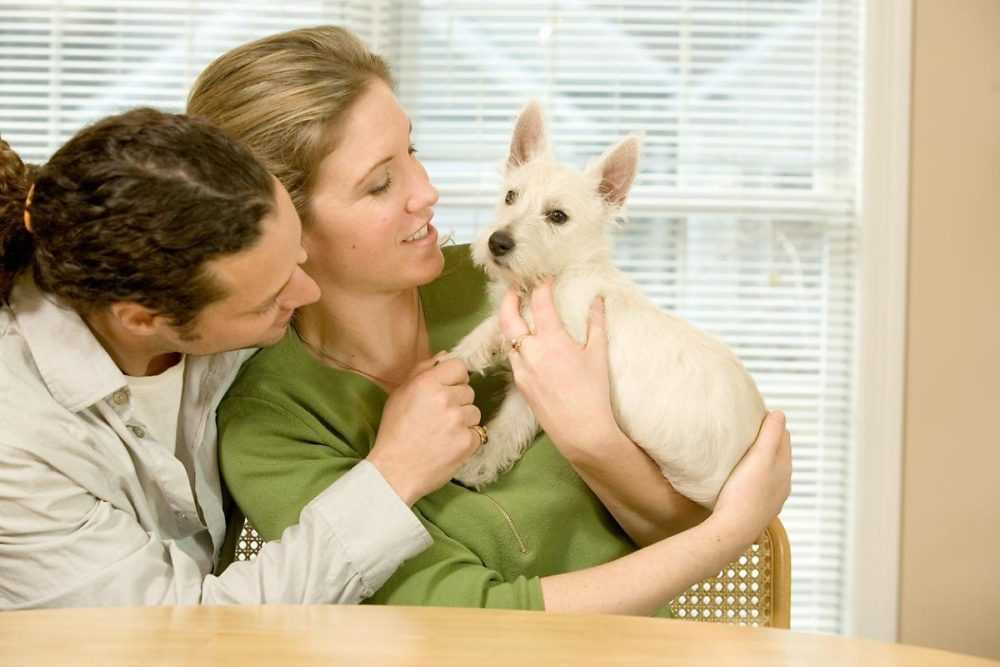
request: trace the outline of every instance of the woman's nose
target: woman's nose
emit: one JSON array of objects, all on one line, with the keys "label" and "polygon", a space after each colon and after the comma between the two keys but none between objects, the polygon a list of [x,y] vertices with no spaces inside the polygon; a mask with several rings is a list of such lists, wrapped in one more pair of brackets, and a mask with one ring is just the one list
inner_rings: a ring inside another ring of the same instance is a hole
[{"label": "woman's nose", "polygon": [[437,189],[431,184],[429,177],[423,166],[418,163],[414,190],[408,200],[407,205],[407,212],[413,214],[418,213],[428,208],[432,207],[437,203],[439,196]]}]

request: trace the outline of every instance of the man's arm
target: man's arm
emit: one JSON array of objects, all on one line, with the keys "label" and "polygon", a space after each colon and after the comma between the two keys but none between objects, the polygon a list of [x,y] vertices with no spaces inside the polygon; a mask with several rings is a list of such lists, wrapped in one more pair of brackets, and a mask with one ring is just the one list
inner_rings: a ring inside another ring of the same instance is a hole
[{"label": "man's arm", "polygon": [[0,446],[0,552],[0,608],[87,606],[130,606],[176,604],[357,602],[375,592],[404,560],[422,551],[431,541],[423,526],[370,464],[361,464],[305,507],[299,523],[285,530],[281,541],[267,544],[254,562],[235,564],[219,576],[206,575],[213,559],[207,531],[198,537],[205,542],[167,540],[143,527],[131,512],[100,499],[26,449]]}]

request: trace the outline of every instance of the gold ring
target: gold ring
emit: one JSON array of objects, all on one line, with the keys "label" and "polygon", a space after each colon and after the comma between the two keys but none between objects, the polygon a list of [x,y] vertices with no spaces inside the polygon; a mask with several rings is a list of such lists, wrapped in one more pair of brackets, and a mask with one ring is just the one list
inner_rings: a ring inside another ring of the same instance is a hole
[{"label": "gold ring", "polygon": [[523,339],[531,335],[530,333],[526,333],[518,336],[514,338],[511,342],[511,348],[519,353],[521,352],[521,348],[523,341]]},{"label": "gold ring", "polygon": [[480,425],[476,425],[469,428],[479,437],[480,441],[480,447],[484,445],[488,442],[488,433],[486,427]]}]

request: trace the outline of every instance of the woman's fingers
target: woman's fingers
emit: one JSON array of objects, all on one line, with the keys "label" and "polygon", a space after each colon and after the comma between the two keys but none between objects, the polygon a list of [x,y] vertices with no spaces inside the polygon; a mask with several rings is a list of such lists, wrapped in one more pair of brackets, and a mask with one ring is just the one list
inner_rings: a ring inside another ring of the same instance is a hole
[{"label": "woman's fingers", "polygon": [[475,393],[471,386],[464,384],[459,384],[447,387],[449,399],[456,405],[461,406],[469,405],[473,403],[475,398]]},{"label": "woman's fingers", "polygon": [[766,452],[772,459],[777,456],[785,433],[785,414],[780,411],[769,411],[765,416],[754,442],[744,457],[745,459],[751,452]]},{"label": "woman's fingers", "polygon": [[603,297],[599,296],[594,299],[591,305],[589,316],[588,332],[585,346],[588,350],[595,349],[606,350],[607,344],[606,309]]},{"label": "woman's fingers", "polygon": [[522,317],[520,313],[520,297],[518,292],[514,289],[509,289],[505,295],[501,303],[499,315],[500,327],[505,338],[509,341],[518,337],[531,333],[528,325]]},{"label": "woman's fingers", "polygon": [[768,413],[762,425],[761,430],[756,442],[758,444],[763,444],[769,448],[773,453],[778,453],[784,439],[786,422],[785,414],[781,411],[777,410]]},{"label": "woman's fingers", "polygon": [[554,303],[554,280],[549,278],[534,288],[531,294],[531,313],[534,325],[534,333],[520,313],[521,302],[519,293],[513,289],[507,291],[501,304],[499,318],[502,333],[508,340],[512,341],[520,337],[537,333],[543,335],[553,333],[566,333]]},{"label": "woman's fingers", "polygon": [[563,332],[564,328],[557,312],[554,300],[554,280],[549,278],[536,287],[532,292],[531,307],[536,332],[543,335],[553,332]]},{"label": "woman's fingers", "polygon": [[461,408],[462,419],[465,426],[470,427],[480,424],[482,418],[480,410],[474,405],[466,405]]},{"label": "woman's fingers", "polygon": [[464,362],[458,359],[451,358],[441,361],[425,372],[430,376],[436,381],[446,385],[456,385],[467,384],[469,377],[468,370]]},{"label": "woman's fingers", "polygon": [[527,378],[528,369],[521,355],[512,349],[508,356],[508,361],[511,367],[515,382],[522,381]]},{"label": "woman's fingers", "polygon": [[791,438],[790,433],[786,428],[783,432],[780,445],[779,456],[783,459],[791,459]]},{"label": "woman's fingers", "polygon": [[760,433],[748,455],[757,449],[760,463],[765,463],[775,479],[780,481],[779,488],[786,498],[790,489],[791,465],[791,439],[790,434],[786,427],[786,417],[782,411],[773,411],[768,413],[762,425]]},{"label": "woman's fingers", "polygon": [[791,477],[793,469],[793,463],[791,449],[791,436],[786,427],[783,431],[777,457],[781,466],[787,470],[788,475],[785,493],[788,495],[791,489]]}]

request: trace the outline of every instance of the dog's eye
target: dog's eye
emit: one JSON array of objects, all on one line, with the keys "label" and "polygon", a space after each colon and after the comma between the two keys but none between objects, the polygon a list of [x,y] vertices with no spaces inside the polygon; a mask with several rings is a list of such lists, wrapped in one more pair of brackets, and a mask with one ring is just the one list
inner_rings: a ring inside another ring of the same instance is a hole
[{"label": "dog's eye", "polygon": [[508,205],[512,205],[516,201],[517,197],[517,192],[513,190],[508,190],[505,197],[505,203]]},{"label": "dog's eye", "polygon": [[568,221],[569,217],[564,211],[556,209],[546,212],[546,219],[551,223],[560,225]]}]

